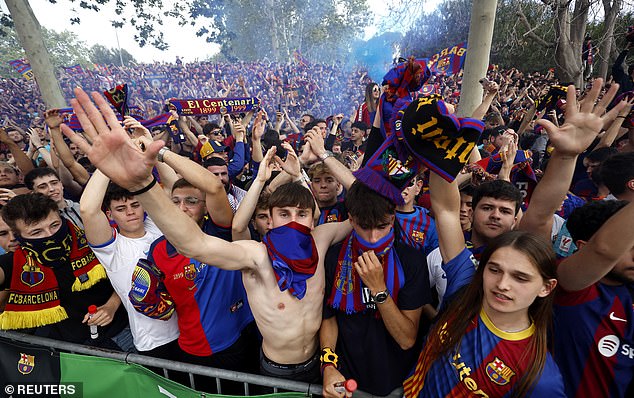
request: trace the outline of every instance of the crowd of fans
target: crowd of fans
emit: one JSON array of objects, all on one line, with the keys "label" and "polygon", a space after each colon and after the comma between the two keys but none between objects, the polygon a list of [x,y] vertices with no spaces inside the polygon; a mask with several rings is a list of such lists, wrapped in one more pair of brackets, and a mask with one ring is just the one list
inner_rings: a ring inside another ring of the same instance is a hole
[{"label": "crowd of fans", "polygon": [[[416,71],[412,59],[395,66],[384,82],[373,82],[362,68],[347,72],[338,64],[254,62],[220,63],[207,62],[98,67],[93,70],[61,72],[60,83],[82,128],[74,131],[64,124],[72,112],[44,108],[34,82],[15,79],[0,80],[1,143],[0,182],[0,245],[6,253],[0,259],[0,326],[58,339],[203,365],[323,384],[325,397],[341,397],[351,392],[340,389],[346,379],[356,379],[360,389],[376,396],[512,396],[625,397],[632,393],[634,326],[632,291],[634,280],[634,127],[631,116],[634,96],[618,87],[631,87],[634,68],[622,72],[626,52],[613,68],[614,79],[577,88],[561,86],[554,75],[490,68],[481,81],[484,92],[481,105],[467,118],[456,118],[462,75],[437,75],[405,82],[406,68]],[[258,96],[262,108],[245,113],[181,116],[168,99],[237,98]],[[148,129],[128,115],[119,123],[104,98],[86,95],[126,83],[129,106],[139,107],[146,120],[164,113],[171,116],[167,124]],[[470,130],[479,133],[458,175],[448,178],[444,168],[464,141]],[[215,382],[202,378],[195,383],[198,389],[214,392]],[[438,161],[411,162],[418,156],[432,160],[432,151],[444,151]],[[411,144],[418,134],[434,142],[428,146]],[[98,326],[97,337],[88,326]]]}]

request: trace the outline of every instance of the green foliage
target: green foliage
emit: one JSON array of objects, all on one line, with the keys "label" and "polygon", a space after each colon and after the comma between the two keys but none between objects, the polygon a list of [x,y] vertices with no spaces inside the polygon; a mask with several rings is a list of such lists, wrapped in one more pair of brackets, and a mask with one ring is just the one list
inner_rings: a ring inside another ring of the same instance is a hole
[{"label": "green foliage", "polygon": [[[310,58],[332,60],[344,58],[349,51],[350,44],[370,21],[371,13],[366,0],[263,0],[259,2],[248,0],[192,0],[181,2],[154,0],[67,0],[71,23],[78,24],[81,20],[74,5],[80,8],[99,12],[104,6],[113,6],[118,19],[111,24],[118,28],[127,23],[136,29],[135,39],[140,46],[151,45],[159,49],[167,49],[162,30],[162,24],[190,25],[197,28],[197,35],[205,38],[207,42],[221,44],[221,52],[226,59],[251,59],[267,57],[274,59],[288,59],[297,48]],[[11,24],[10,16],[0,14],[0,24]],[[47,0],[57,4],[59,0]]]},{"label": "green foliage", "polygon": [[514,68],[527,72],[537,71],[544,72],[555,66],[555,60],[554,47],[545,46],[528,36],[526,26],[520,22],[517,12],[520,8],[531,26],[532,32],[549,43],[555,43],[555,34],[552,21],[555,16],[550,8],[541,2],[529,0],[503,0],[498,2],[491,54],[491,63],[500,65],[500,67],[509,69]]},{"label": "green foliage", "polygon": [[229,60],[242,59],[247,60],[267,58],[277,60],[285,60],[292,56],[293,51],[298,48],[306,58],[322,61],[342,60],[350,52],[350,44],[369,22],[371,13],[365,0],[265,0],[257,3],[247,0],[224,0],[226,1],[204,2],[195,1],[193,5],[193,16],[203,16],[212,21],[213,27],[201,29],[199,35],[207,35],[208,40],[221,44],[221,53]]},{"label": "green foliage", "polygon": [[107,65],[111,64],[120,65],[122,57],[124,65],[129,65],[132,61],[132,63],[136,63],[135,59],[129,52],[124,49],[121,50],[121,57],[119,56],[119,49],[108,48],[100,44],[96,44],[91,47],[89,52],[91,62],[97,64]]},{"label": "green foliage", "polygon": [[[555,40],[551,22],[552,14],[549,8],[542,3],[529,0],[500,0],[496,12],[496,19],[491,51],[491,62],[500,66],[530,71],[546,70],[553,66],[553,50],[538,44],[533,40],[525,35],[526,29],[520,22],[517,15],[517,9],[521,6],[531,26],[539,26],[533,31],[539,36],[549,40]],[[432,12],[422,14],[418,20],[406,34],[402,42],[402,56],[428,57],[443,49],[468,40],[472,0],[445,0]]]},{"label": "green foliage", "polygon": [[44,43],[50,55],[53,66],[58,67],[75,65],[76,64],[86,65],[90,62],[87,57],[88,49],[86,43],[77,39],[74,33],[68,31],[56,32],[42,27]]},{"label": "green foliage", "polygon": [[411,29],[406,33],[402,42],[401,56],[408,56],[413,55],[419,58],[423,58],[428,57],[443,49],[467,40],[468,35],[472,0],[447,0],[438,4],[437,8],[431,12],[421,14],[417,21],[413,24]]},{"label": "green foliage", "polygon": [[[71,66],[79,63],[84,66],[88,65],[90,62],[86,55],[88,52],[88,47],[84,42],[76,39],[73,33],[68,31],[58,32],[42,28],[43,39],[49,53],[53,67]],[[1,76],[20,77],[8,63],[11,60],[25,58],[25,54],[15,32],[12,28],[4,27],[4,35],[0,35],[0,72]]]},{"label": "green foliage", "polygon": [[7,29],[5,28],[2,35],[0,35],[0,75],[4,77],[19,77],[19,74],[9,65],[9,61],[16,59],[22,58],[24,57],[24,53],[15,33],[12,29]]}]

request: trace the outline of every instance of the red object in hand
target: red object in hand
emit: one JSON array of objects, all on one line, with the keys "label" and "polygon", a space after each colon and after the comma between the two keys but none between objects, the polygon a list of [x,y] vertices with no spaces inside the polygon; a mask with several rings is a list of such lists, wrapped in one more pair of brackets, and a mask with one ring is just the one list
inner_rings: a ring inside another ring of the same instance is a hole
[{"label": "red object in hand", "polygon": [[[90,335],[91,339],[97,339],[99,335],[97,325],[90,325]],[[93,318],[92,317],[97,311],[97,306],[95,305],[90,305],[88,308],[89,318]]]},{"label": "red object in hand", "polygon": [[357,388],[358,386],[356,380],[352,379],[348,379],[348,380],[341,382],[334,383],[335,391],[340,392],[338,393],[347,392],[354,392]]}]

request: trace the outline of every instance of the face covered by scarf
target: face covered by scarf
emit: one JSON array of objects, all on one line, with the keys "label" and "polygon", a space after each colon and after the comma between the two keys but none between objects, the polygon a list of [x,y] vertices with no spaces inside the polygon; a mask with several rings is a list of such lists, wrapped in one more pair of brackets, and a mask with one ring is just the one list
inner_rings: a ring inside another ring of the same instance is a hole
[{"label": "face covered by scarf", "polygon": [[16,238],[20,243],[21,247],[27,252],[27,255],[33,258],[39,263],[51,268],[57,268],[69,260],[72,244],[72,238],[66,220],[62,220],[60,228],[52,236],[41,238],[25,238],[18,235]]},{"label": "face covered by scarf", "polygon": [[68,220],[63,219],[60,228],[51,236],[44,238],[28,238],[18,237],[20,245],[13,254],[13,272],[11,281],[9,298],[4,312],[0,314],[0,329],[14,329],[31,328],[56,323],[69,317],[61,305],[59,287],[56,274],[72,273],[76,279],[70,289],[74,292],[89,289],[100,281],[106,278],[105,271],[88,245],[84,231]]},{"label": "face covered by scarf", "polygon": [[306,293],[306,281],[314,275],[318,262],[318,253],[309,228],[296,222],[292,222],[283,226],[272,229],[263,238],[263,242],[266,246],[278,284],[280,291],[289,290],[297,299],[302,299]]}]

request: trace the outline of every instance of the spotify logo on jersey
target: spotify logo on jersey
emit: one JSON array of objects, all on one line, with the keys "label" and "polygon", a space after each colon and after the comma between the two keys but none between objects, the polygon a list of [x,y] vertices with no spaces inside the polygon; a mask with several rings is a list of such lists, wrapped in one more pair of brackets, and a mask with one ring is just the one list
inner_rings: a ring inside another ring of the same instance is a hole
[{"label": "spotify logo on jersey", "polygon": [[598,343],[598,349],[601,355],[608,358],[614,356],[618,352],[620,341],[618,337],[614,335],[608,335],[600,339]]}]

